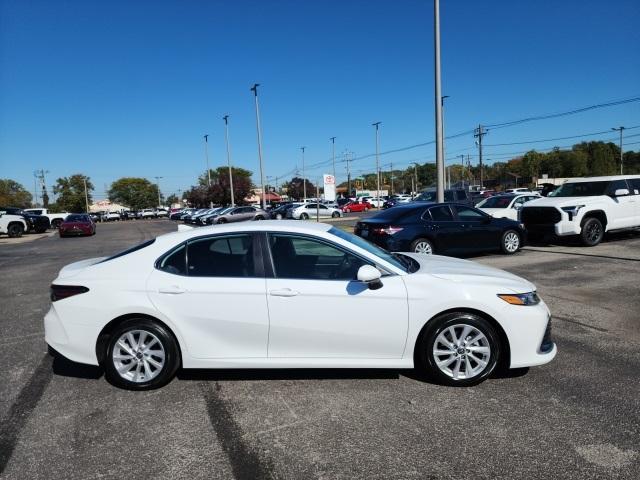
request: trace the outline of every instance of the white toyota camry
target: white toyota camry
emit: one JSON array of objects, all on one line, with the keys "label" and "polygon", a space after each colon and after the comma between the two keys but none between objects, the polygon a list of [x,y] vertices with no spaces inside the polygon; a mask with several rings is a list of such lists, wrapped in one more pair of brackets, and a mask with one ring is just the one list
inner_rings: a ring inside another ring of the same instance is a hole
[{"label": "white toyota camry", "polygon": [[388,253],[362,239],[325,224],[291,221],[269,221],[215,226],[163,235],[116,255],[77,262],[63,268],[51,286],[52,305],[45,317],[46,342],[53,350],[75,362],[103,366],[107,379],[117,386],[139,390],[156,388],[169,382],[179,368],[421,368],[441,384],[468,386],[481,382],[498,366],[515,368],[545,364],[556,356],[556,347],[550,338],[550,312],[531,283],[512,274],[464,260],[408,253]]}]

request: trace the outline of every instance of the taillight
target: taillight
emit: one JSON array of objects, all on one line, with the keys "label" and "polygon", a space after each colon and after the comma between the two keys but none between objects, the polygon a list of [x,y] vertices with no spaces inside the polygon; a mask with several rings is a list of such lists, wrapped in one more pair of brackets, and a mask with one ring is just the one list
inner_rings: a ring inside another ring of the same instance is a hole
[{"label": "taillight", "polygon": [[372,230],[374,233],[381,234],[393,235],[403,230],[403,228],[401,227],[397,227],[389,226],[387,227],[379,228],[375,228]]},{"label": "taillight", "polygon": [[50,288],[50,297],[52,302],[71,297],[72,296],[88,292],[90,290],[86,287],[82,286],[56,285],[52,284]]}]

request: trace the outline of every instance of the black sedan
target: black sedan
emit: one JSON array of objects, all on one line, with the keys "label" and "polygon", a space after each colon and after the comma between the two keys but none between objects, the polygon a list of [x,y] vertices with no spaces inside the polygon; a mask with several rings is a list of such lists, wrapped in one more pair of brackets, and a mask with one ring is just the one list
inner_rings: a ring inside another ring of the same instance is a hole
[{"label": "black sedan", "polygon": [[495,250],[510,254],[516,253],[524,244],[526,237],[525,231],[518,222],[502,218],[494,218],[477,209],[468,206],[452,203],[412,203],[385,210],[356,224],[355,234],[372,242],[389,251],[405,251],[430,254],[461,254]]}]

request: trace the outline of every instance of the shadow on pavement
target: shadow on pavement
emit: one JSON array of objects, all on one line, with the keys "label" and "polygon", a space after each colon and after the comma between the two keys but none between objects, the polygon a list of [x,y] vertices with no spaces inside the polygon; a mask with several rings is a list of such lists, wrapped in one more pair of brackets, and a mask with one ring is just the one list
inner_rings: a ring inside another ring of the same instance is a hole
[{"label": "shadow on pavement", "polygon": [[87,379],[100,379],[104,373],[101,367],[76,363],[69,360],[59,355],[54,356],[52,369],[54,374],[60,376]]},{"label": "shadow on pavement", "polygon": [[177,379],[188,381],[257,381],[274,380],[329,380],[352,379],[400,379],[400,371],[396,370],[362,369],[233,369],[215,370],[193,369],[180,369],[177,375]]}]

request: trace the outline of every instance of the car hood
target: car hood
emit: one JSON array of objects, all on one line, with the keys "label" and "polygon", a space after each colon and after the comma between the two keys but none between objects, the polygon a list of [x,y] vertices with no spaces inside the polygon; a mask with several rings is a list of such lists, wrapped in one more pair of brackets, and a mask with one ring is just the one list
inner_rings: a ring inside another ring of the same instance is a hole
[{"label": "car hood", "polygon": [[109,257],[94,257],[96,258],[87,259],[69,264],[63,267],[60,271],[58,275],[58,279],[66,278],[71,277],[76,274],[88,267],[92,265],[96,264]]},{"label": "car hood", "polygon": [[537,289],[534,284],[520,277],[505,271],[470,261],[444,256],[402,252],[402,254],[415,259],[420,265],[420,269],[413,274],[424,274],[457,283],[466,284],[470,286],[493,286],[505,293],[527,293]]},{"label": "car hood", "polygon": [[508,215],[509,210],[512,210],[509,208],[495,208],[475,207],[482,211],[488,214],[493,216],[497,215],[501,213]]},{"label": "car hood", "polygon": [[584,196],[582,197],[544,197],[526,203],[522,208],[533,207],[538,207],[549,206],[554,207],[573,206],[587,203],[592,204],[595,200],[599,200],[608,197],[602,196]]}]

